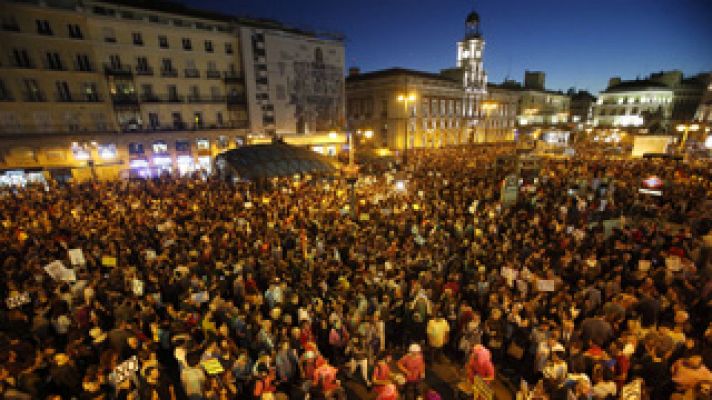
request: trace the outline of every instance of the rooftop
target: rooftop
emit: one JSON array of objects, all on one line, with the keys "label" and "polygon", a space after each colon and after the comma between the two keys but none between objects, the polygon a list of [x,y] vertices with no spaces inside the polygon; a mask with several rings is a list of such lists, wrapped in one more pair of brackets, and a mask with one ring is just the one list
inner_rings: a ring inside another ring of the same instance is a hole
[{"label": "rooftop", "polygon": [[259,18],[242,15],[234,15],[212,11],[193,8],[187,6],[177,1],[165,0],[98,0],[98,2],[161,12],[225,22],[230,22],[245,26],[257,27],[259,28],[280,30],[301,35],[325,39],[344,41],[344,35],[339,33],[319,32],[298,28],[286,25],[279,21],[266,18]]},{"label": "rooftop", "polygon": [[347,83],[387,77],[400,76],[404,75],[437,80],[446,82],[459,84],[460,82],[449,78],[439,74],[429,72],[413,70],[399,67],[392,68],[363,73],[360,73],[356,75],[351,75],[346,78]]},{"label": "rooftop", "polygon": [[661,83],[646,79],[642,80],[636,80],[629,81],[623,81],[608,88],[603,92],[606,93],[622,92],[631,91],[656,90],[672,90],[668,86]]}]

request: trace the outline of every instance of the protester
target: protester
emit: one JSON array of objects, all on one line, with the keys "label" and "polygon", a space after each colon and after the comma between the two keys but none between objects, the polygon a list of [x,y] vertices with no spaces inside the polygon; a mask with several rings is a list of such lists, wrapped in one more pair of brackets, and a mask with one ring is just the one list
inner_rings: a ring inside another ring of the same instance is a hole
[{"label": "protester", "polygon": [[[153,396],[250,398],[267,394],[340,396],[350,384],[371,383],[384,396],[399,395],[395,377],[376,379],[377,355],[385,352],[400,360],[409,396],[425,396],[423,346],[443,353],[436,361],[476,366],[485,357],[474,356],[477,345],[489,350],[491,366],[482,376],[525,380],[554,399],[570,394],[608,395],[639,379],[653,398],[667,398],[675,392],[705,393],[712,354],[712,256],[704,238],[710,227],[703,201],[712,194],[710,164],[678,163],[671,160],[607,160],[594,149],[580,149],[575,159],[541,160],[536,181],[523,179],[516,203],[502,203],[500,182],[510,172],[496,160],[514,155],[514,146],[470,146],[411,152],[408,167],[374,167],[356,183],[354,210],[344,180],[323,176],[292,176],[251,183],[167,177],[142,181],[96,182],[0,189],[0,293],[6,305],[0,312],[0,396],[19,398]],[[654,175],[666,182],[661,197],[639,192],[642,180]],[[394,179],[402,173],[408,179],[404,189],[394,187]],[[419,346],[399,359],[411,344]]]}]

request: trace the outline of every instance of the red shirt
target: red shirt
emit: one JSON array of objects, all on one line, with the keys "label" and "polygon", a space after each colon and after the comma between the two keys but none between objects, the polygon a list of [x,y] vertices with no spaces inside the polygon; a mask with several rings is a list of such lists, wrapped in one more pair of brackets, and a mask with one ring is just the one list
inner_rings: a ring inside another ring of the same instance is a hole
[{"label": "red shirt", "polygon": [[413,382],[421,380],[421,378],[425,371],[425,363],[422,354],[416,354],[408,353],[400,359],[398,363],[402,368],[406,370],[406,378],[408,382]]}]

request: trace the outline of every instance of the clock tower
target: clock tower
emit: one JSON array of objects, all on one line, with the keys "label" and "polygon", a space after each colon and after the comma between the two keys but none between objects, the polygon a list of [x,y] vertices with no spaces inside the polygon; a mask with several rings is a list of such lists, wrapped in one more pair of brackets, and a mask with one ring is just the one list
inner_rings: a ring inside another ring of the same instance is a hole
[{"label": "clock tower", "polygon": [[483,61],[483,54],[485,42],[480,31],[480,18],[477,12],[473,11],[467,15],[465,22],[465,35],[463,39],[458,42],[457,61],[457,67],[462,71],[462,82],[465,94],[463,115],[468,122],[467,125],[469,130],[470,140],[474,140],[473,135],[481,115],[480,104],[486,94],[487,88],[487,76],[484,70]]}]

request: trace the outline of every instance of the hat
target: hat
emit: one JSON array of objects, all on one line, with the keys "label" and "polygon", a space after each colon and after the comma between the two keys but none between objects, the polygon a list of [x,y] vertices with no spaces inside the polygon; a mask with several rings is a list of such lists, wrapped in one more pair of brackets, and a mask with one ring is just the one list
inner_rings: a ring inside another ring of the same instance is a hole
[{"label": "hat", "polygon": [[98,327],[94,327],[89,331],[89,335],[93,340],[93,344],[98,344],[106,340],[107,336],[107,334],[101,330],[102,329]]},{"label": "hat", "polygon": [[419,344],[415,343],[414,343],[410,345],[408,349],[408,352],[421,352],[421,348]]}]

